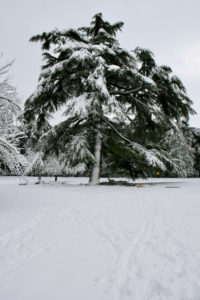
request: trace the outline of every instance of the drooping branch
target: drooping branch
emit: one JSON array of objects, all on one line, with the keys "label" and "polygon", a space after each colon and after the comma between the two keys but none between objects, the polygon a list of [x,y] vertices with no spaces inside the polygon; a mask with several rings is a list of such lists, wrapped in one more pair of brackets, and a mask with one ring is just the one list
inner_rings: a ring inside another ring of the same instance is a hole
[{"label": "drooping branch", "polygon": [[[113,90],[109,91],[109,94],[112,95],[129,95],[137,92],[142,89],[142,84],[141,86],[135,89],[130,89],[122,91],[123,90]],[[115,85],[118,89],[119,87]]]},{"label": "drooping branch", "polygon": [[19,109],[20,110],[21,110],[20,106],[10,99],[5,97],[0,96],[0,99],[4,100],[8,102]]},{"label": "drooping branch", "polygon": [[103,122],[104,122],[116,132],[119,137],[120,137],[125,141],[131,144],[132,144],[132,141],[122,135],[108,120],[105,119],[107,118],[102,117]]},{"label": "drooping branch", "polygon": [[[130,146],[132,146],[134,150],[138,152],[138,151],[142,151],[145,156],[147,156],[148,149],[147,151],[143,146],[138,144],[134,142],[133,142],[121,134],[108,120],[105,119],[107,118],[102,117],[102,119],[109,127],[113,129],[118,136],[126,142],[128,142]],[[154,160],[161,165],[162,165],[163,170],[165,168],[164,164],[161,162],[159,158],[158,159],[154,153],[153,157],[154,155]],[[165,160],[167,161],[166,157]],[[162,156],[162,154],[159,155]],[[151,155],[153,154],[152,152]]]}]

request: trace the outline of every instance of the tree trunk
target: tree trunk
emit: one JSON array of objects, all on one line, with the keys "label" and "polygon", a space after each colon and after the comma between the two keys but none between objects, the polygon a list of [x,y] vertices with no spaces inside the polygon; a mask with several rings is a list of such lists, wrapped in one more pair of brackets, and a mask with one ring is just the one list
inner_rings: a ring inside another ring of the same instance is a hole
[{"label": "tree trunk", "polygon": [[55,182],[57,182],[57,177],[59,176],[55,175]]},{"label": "tree trunk", "polygon": [[90,176],[89,183],[91,185],[98,185],[100,181],[100,171],[101,157],[102,139],[102,133],[101,126],[99,123],[96,127],[95,132],[95,138],[94,149],[94,153],[95,163],[93,164]]}]

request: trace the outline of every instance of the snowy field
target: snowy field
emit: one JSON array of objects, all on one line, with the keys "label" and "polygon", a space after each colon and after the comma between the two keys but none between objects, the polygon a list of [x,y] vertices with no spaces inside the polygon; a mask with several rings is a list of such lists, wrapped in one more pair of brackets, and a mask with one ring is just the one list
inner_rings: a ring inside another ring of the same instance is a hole
[{"label": "snowy field", "polygon": [[0,300],[159,300],[200,300],[200,179],[153,179],[144,183],[154,182],[154,185],[146,184],[141,188],[136,187],[104,186],[86,186],[77,184],[88,182],[83,178],[75,178],[59,179],[55,185],[52,179],[46,179],[46,183],[39,185],[34,184],[35,179],[31,178],[27,186],[19,186],[19,178],[11,177],[0,177]]}]

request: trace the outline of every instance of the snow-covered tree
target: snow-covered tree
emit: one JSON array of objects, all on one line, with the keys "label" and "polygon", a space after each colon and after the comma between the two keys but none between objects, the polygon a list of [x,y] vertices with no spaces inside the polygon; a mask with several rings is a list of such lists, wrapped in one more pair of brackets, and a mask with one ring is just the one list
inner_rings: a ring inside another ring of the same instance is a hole
[{"label": "snow-covered tree", "polygon": [[[135,159],[144,161],[149,165],[165,169],[165,162],[169,160],[166,153],[154,148],[148,149],[140,143],[135,142],[131,137],[125,136],[125,128],[135,120],[144,120],[153,123],[167,122],[165,116],[166,112],[165,105],[168,109],[168,102],[163,104],[158,96],[158,87],[149,72],[138,69],[138,63],[142,64],[133,53],[122,48],[116,38],[117,31],[121,30],[123,23],[119,22],[114,24],[104,21],[101,14],[97,14],[93,18],[89,27],[83,27],[76,30],[72,29],[61,31],[56,30],[32,37],[30,41],[40,41],[42,45],[43,55],[45,62],[42,68],[37,89],[25,103],[25,120],[34,120],[40,126],[58,109],[64,106],[66,120],[57,125],[43,136],[43,152],[48,153],[65,153],[65,161],[66,171],[70,174],[90,172],[90,184],[99,184],[101,160],[105,153],[113,154],[109,147],[113,145],[120,149],[120,156],[131,156],[131,163]],[[190,102],[185,98],[184,108],[186,115],[190,109]],[[171,111],[168,115],[168,120],[174,116]],[[178,108],[177,115],[182,112]],[[175,103],[176,109],[179,104]],[[114,151],[116,156],[118,151]]]},{"label": "snow-covered tree", "polygon": [[[150,50],[137,47],[134,51],[136,58],[138,72],[150,78],[154,83],[156,87],[151,95],[151,99],[149,99],[149,91],[145,90],[140,90],[135,93],[134,97],[140,100],[143,104],[151,101],[155,102],[154,111],[149,110],[149,104],[146,109],[135,114],[130,126],[127,126],[126,131],[126,135],[130,136],[135,141],[141,144],[148,149],[156,149],[166,157],[165,164],[167,168],[166,172],[162,174],[181,176],[191,176],[194,172],[194,154],[191,147],[183,134],[182,124],[187,122],[189,118],[189,114],[194,112],[191,106],[192,102],[186,94],[186,90],[179,78],[173,74],[171,68],[166,66],[158,66],[155,61],[153,53]],[[130,169],[130,162],[122,160],[122,164],[130,170],[129,172],[133,172],[135,177],[140,176],[148,176],[156,172],[146,164],[146,162],[136,158],[134,165],[132,162],[132,169]],[[184,152],[187,157],[187,163],[184,159]],[[157,113],[155,114],[155,108],[157,108]]]},{"label": "snow-covered tree", "polygon": [[181,127],[185,138],[187,142],[193,150],[194,154],[194,165],[195,171],[193,175],[194,176],[200,176],[200,128],[196,128],[187,126],[187,124]]},{"label": "snow-covered tree", "polygon": [[44,171],[47,173],[45,174],[49,176],[53,176],[55,177],[55,181],[57,181],[58,176],[62,176],[67,174],[64,173],[65,167],[61,160],[60,160],[55,156],[51,157],[48,157],[46,164],[45,162],[45,167]]},{"label": "snow-covered tree", "polygon": [[[154,83],[156,87],[154,91],[156,97],[156,101],[155,105],[157,106],[158,112],[155,119],[153,114],[151,115],[151,119],[152,123],[155,120],[156,124],[168,123],[172,122],[172,127],[175,120],[178,121],[182,120],[186,121],[189,119],[189,115],[195,113],[191,106],[193,101],[187,96],[186,89],[181,81],[178,77],[174,75],[171,68],[165,65],[158,66],[155,61],[153,53],[150,50],[137,47],[134,51],[137,61],[137,68],[140,73],[146,76],[151,79]],[[140,101],[145,101],[148,93],[148,91],[139,91],[137,96],[142,100]],[[151,95],[151,100],[155,97]]]},{"label": "snow-covered tree", "polygon": [[20,153],[16,146],[21,134],[17,128],[16,121],[17,117],[21,111],[19,106],[15,88],[9,83],[9,79],[8,74],[10,67],[12,63],[10,63],[0,67],[0,174],[8,174],[6,173],[15,174],[23,174],[23,168],[26,163],[24,157]]},{"label": "snow-covered tree", "polygon": [[65,167],[61,160],[61,157],[59,160],[55,155],[53,156],[48,156],[45,160],[45,158],[42,152],[36,152],[38,153],[33,152],[29,152],[27,159],[29,163],[25,171],[25,175],[38,176],[38,184],[40,181],[42,176],[53,176],[55,177],[55,181],[57,181],[57,177],[60,176],[66,175],[64,172]]},{"label": "snow-covered tree", "polygon": [[39,177],[40,179],[43,174],[44,168],[44,163],[42,157],[42,153],[38,152],[39,153],[29,152],[28,157],[27,155],[28,162],[29,162],[27,167],[25,171],[25,175],[30,175],[34,176],[35,175]]},{"label": "snow-covered tree", "polygon": [[197,175],[195,169],[194,164],[195,166],[195,152],[194,150],[188,142],[188,141],[185,137],[183,131],[180,126],[174,126],[174,128],[172,128],[166,132],[165,136],[162,140],[161,142],[162,146],[169,154],[173,159],[175,163],[175,168],[170,168],[170,165],[165,175],[170,176],[187,177],[191,177]]}]

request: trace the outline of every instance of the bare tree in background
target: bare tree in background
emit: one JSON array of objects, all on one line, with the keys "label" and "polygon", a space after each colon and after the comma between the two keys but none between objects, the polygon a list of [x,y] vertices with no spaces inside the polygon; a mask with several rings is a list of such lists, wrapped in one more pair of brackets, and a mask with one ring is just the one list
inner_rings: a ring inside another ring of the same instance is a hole
[{"label": "bare tree in background", "polygon": [[[20,153],[16,146],[16,142],[17,130],[16,122],[17,118],[21,112],[20,106],[19,105],[19,101],[17,97],[16,89],[10,83],[10,78],[8,74],[10,70],[10,68],[13,63],[13,61],[0,67],[0,174],[4,175],[8,173],[17,175],[21,175],[23,172],[23,168],[25,164],[25,159]],[[3,58],[1,54],[0,59]]]}]

